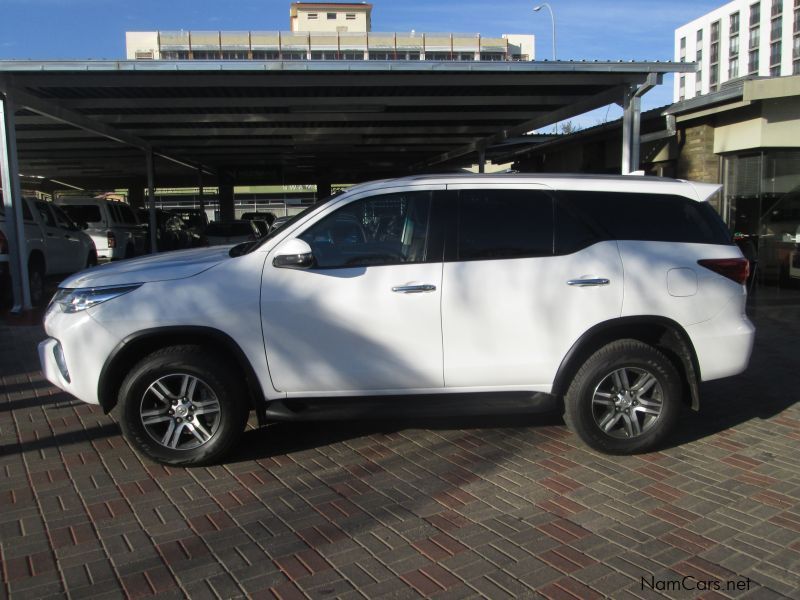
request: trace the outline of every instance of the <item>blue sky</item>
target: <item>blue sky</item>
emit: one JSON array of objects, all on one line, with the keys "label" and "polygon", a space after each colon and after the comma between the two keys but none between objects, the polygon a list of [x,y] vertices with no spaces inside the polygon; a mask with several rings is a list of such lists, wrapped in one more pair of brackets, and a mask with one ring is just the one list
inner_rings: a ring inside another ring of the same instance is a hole
[{"label": "blue sky", "polygon": [[[203,30],[288,30],[289,0],[235,0],[226,2],[203,0],[0,0],[0,58],[67,59],[124,58],[124,32],[128,30],[186,29]],[[558,59],[621,60],[671,60],[673,52],[673,33],[675,28],[722,4],[722,0],[672,0],[666,2],[623,0],[550,0],[556,16]],[[532,33],[536,35],[537,59],[551,58],[551,23],[547,12],[532,13],[535,2],[519,0],[489,1],[463,0],[373,0],[373,31],[478,32],[485,35],[508,33]],[[670,103],[672,95],[672,78],[665,78],[665,84],[644,97],[644,109]],[[580,120],[581,125],[590,125],[606,118],[605,110]],[[619,112],[611,108],[607,118],[615,118]]]}]

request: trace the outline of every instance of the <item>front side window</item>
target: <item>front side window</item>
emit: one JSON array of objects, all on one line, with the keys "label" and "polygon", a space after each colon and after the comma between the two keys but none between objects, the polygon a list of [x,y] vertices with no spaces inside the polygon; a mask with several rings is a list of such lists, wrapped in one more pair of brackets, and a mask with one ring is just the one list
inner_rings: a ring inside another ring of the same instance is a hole
[{"label": "front side window", "polygon": [[45,202],[41,201],[36,201],[35,204],[37,210],[43,223],[49,227],[55,227],[56,225],[55,221]]},{"label": "front side window", "polygon": [[441,258],[430,255],[428,244],[433,191],[413,191],[373,196],[352,202],[325,217],[298,236],[311,246],[318,268],[342,268],[420,263]]},{"label": "front side window", "polygon": [[530,257],[552,256],[554,239],[553,230],[553,200],[546,192],[533,190],[482,189],[478,190],[465,190],[460,193],[457,230],[457,260],[495,260]]}]

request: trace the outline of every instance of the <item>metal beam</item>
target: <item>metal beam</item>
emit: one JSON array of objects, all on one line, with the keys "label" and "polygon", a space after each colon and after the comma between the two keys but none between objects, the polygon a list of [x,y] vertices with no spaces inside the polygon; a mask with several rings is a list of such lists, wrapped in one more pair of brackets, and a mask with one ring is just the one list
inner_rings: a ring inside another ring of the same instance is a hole
[{"label": "metal beam", "polygon": [[23,199],[21,193],[17,155],[14,117],[15,107],[13,98],[7,93],[4,98],[0,94],[0,181],[3,191],[3,200],[6,218],[6,235],[9,248],[9,268],[11,279],[13,300],[12,313],[18,313],[32,308],[28,275],[28,255],[22,207]]},{"label": "metal beam", "polygon": [[638,171],[640,166],[641,140],[640,130],[641,124],[641,97],[661,82],[661,76],[651,73],[641,86],[632,85],[623,90],[622,108],[623,106],[622,150],[621,171],[623,175]]},{"label": "metal beam", "polygon": [[151,253],[158,253],[157,242],[157,217],[155,203],[155,186],[154,163],[154,155],[151,149],[148,149],[145,154],[147,177],[147,190],[149,206],[149,219],[150,239]]},{"label": "metal beam", "polygon": [[546,114],[529,120],[521,124],[505,129],[484,139],[443,154],[428,161],[413,166],[412,169],[423,168],[452,160],[476,151],[480,145],[490,146],[503,141],[511,137],[531,131],[589,111],[604,105],[617,101],[622,90],[618,87],[614,87],[594,96],[584,98]]}]

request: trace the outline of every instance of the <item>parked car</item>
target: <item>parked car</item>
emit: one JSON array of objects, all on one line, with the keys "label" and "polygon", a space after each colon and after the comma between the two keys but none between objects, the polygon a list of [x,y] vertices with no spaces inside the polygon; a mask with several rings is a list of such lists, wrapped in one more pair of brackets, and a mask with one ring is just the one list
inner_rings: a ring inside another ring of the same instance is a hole
[{"label": "parked car", "polygon": [[246,212],[241,215],[241,220],[256,220],[265,221],[271,228],[277,216],[270,212]]},{"label": "parked car", "polygon": [[173,209],[167,209],[166,212],[180,217],[186,225],[187,228],[200,239],[203,235],[209,223],[205,210],[190,208],[175,208]]},{"label": "parked car", "polygon": [[[43,300],[45,277],[52,275],[62,275],[76,272],[97,264],[97,254],[91,238],[59,208],[51,203],[31,197],[23,197],[22,208],[27,257],[25,262],[27,267],[31,300],[34,306],[42,304]],[[0,278],[2,282],[4,301],[10,295],[9,246],[6,234],[7,218],[0,192]]]},{"label": "parked car", "polygon": [[96,246],[99,260],[103,261],[130,258],[145,253],[148,247],[145,233],[139,222],[133,209],[127,203],[101,198],[67,196],[58,199],[54,202],[77,223],[84,223],[88,225],[86,232],[90,235]]},{"label": "parked car", "polygon": [[213,246],[255,241],[263,236],[257,225],[252,220],[236,220],[227,223],[219,222],[214,222],[210,223],[205,232],[205,238],[209,246]]},{"label": "parked car", "polygon": [[[156,209],[157,232],[156,234],[158,251],[168,251],[185,249],[200,246],[200,236],[194,233],[180,216],[168,211]],[[149,209],[138,209],[138,219],[143,223],[147,238],[149,243]]]},{"label": "parked car", "polygon": [[292,218],[291,216],[278,216],[272,224],[272,229],[276,229],[282,226]]},{"label": "parked car", "polygon": [[46,379],[78,398],[110,410],[116,406],[124,435],[141,454],[168,465],[197,465],[220,459],[237,441],[253,407],[260,422],[356,416],[401,406],[425,412],[439,404],[464,410],[476,404],[480,411],[509,410],[513,399],[529,412],[547,404],[560,406],[571,429],[592,449],[621,454],[646,451],[660,445],[674,428],[681,406],[699,407],[699,382],[734,376],[747,368],[755,332],[745,313],[747,262],[707,199],[719,186],[637,176],[444,175],[417,177],[359,185],[306,210],[256,244],[149,257],[80,274],[64,280],[44,319],[48,337],[38,348]]},{"label": "parked car", "polygon": [[268,234],[270,230],[270,226],[266,221],[262,220],[252,219],[251,222],[255,225],[258,230],[259,237],[262,237]]}]

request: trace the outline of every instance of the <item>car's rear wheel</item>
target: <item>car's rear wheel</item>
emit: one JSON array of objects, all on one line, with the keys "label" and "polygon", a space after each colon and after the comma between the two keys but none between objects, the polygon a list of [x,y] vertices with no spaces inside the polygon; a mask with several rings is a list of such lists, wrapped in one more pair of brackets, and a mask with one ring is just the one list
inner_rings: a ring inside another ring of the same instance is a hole
[{"label": "car's rear wheel", "polygon": [[590,447],[603,452],[615,454],[628,454],[647,451],[659,445],[674,427],[680,411],[682,388],[680,376],[670,359],[656,348],[636,340],[626,339],[610,343],[593,354],[578,371],[565,396],[565,420],[572,430]]},{"label": "car's rear wheel", "polygon": [[93,249],[89,251],[85,267],[90,268],[98,265],[98,260],[96,251]]},{"label": "car's rear wheel", "polygon": [[185,345],[165,348],[146,357],[135,366],[124,380],[119,392],[118,401],[120,423],[125,436],[137,450],[154,461],[170,465],[195,466],[215,462],[224,456],[240,437],[250,412],[245,390],[237,371],[224,358],[214,355],[213,350],[200,346]]},{"label": "car's rear wheel", "polygon": [[28,270],[29,289],[32,306],[37,307],[43,305],[45,292],[45,267],[41,260],[33,256],[29,261]]}]

